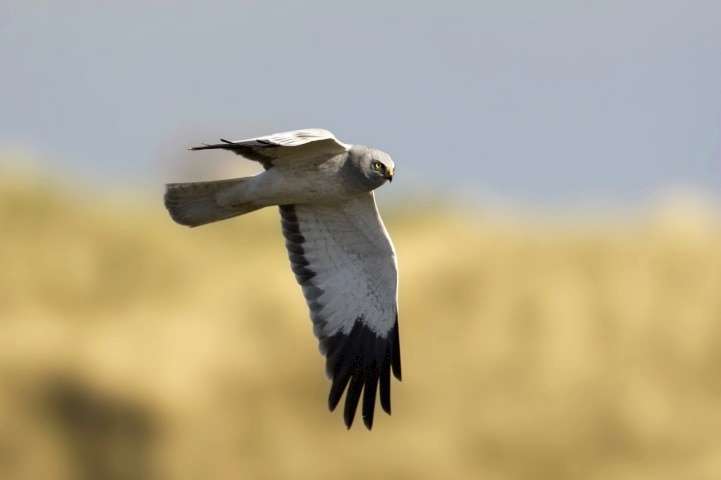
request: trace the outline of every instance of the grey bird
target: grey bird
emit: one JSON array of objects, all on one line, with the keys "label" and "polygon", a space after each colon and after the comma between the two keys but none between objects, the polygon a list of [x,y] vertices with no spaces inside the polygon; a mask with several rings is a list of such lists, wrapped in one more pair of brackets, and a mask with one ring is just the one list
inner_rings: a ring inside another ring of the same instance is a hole
[{"label": "grey bird", "polygon": [[204,182],[166,184],[165,205],[173,219],[179,224],[194,227],[238,216],[269,206],[278,206],[291,267],[306,300],[321,353],[326,356],[326,374],[332,381],[328,400],[329,410],[334,411],[345,391],[344,423],[350,429],[362,394],[362,418],[367,428],[372,429],[377,391],[384,411],[391,413],[390,372],[400,381],[401,373],[397,297],[398,273],[394,248],[376,206],[373,190],[392,180],[396,169],[391,157],[383,151],[365,146],[343,144],[329,131],[321,129],[304,129],[237,141],[221,139],[221,143],[201,145],[190,150],[224,149],[261,163],[266,170],[256,176]]}]

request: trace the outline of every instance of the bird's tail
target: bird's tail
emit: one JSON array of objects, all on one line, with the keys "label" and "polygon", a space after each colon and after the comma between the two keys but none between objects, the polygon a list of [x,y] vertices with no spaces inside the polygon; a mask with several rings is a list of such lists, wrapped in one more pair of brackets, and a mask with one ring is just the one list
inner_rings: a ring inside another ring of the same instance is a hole
[{"label": "bird's tail", "polygon": [[175,183],[167,184],[164,198],[166,207],[174,221],[182,225],[194,227],[245,214],[261,208],[253,203],[246,203],[229,206],[225,206],[218,203],[218,193],[243,183],[249,177],[224,180],[187,183]]}]

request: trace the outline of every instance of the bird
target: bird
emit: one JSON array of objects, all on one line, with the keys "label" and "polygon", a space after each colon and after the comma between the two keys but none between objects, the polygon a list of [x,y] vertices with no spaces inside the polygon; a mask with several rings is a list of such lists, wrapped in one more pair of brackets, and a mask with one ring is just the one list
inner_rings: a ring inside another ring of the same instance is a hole
[{"label": "bird", "polygon": [[190,147],[194,151],[223,149],[260,163],[265,170],[254,176],[212,181],[166,184],[164,203],[172,219],[179,224],[194,227],[246,214],[267,207],[278,207],[290,265],[306,301],[320,351],[325,357],[325,371],[331,382],[328,400],[329,411],[334,411],[345,391],[343,418],[347,429],[351,428],[362,395],[362,419],[368,430],[372,430],[377,391],[382,410],[391,415],[391,373],[399,382],[402,376],[398,321],[398,269],[394,246],[381,218],[375,201],[374,190],[393,180],[396,168],[390,155],[378,149],[342,143],[329,130],[313,128],[278,133],[236,141],[221,139],[219,143]]}]

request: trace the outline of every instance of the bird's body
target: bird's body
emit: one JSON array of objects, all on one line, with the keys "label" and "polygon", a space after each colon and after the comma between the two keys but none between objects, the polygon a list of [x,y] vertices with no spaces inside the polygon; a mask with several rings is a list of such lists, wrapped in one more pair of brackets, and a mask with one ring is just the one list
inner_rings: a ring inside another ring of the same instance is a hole
[{"label": "bird's body", "polygon": [[219,195],[219,202],[223,205],[231,205],[252,202],[261,207],[286,204],[321,203],[334,203],[342,201],[351,196],[369,193],[362,186],[346,180],[343,169],[350,156],[350,152],[338,154],[326,159],[322,162],[302,161],[268,169],[258,175],[249,178],[247,182],[230,188]]},{"label": "bird's body", "polygon": [[240,215],[269,206],[279,206],[282,225],[292,269],[307,301],[322,354],[327,356],[326,371],[333,382],[329,397],[329,407],[333,410],[346,390],[344,419],[349,428],[363,391],[363,421],[369,429],[372,425],[376,393],[379,387],[381,406],[390,414],[390,372],[400,379],[400,349],[398,341],[397,270],[395,251],[378,212],[372,191],[394,177],[394,165],[389,155],[377,149],[343,144],[325,130],[310,129],[282,133],[246,140],[196,147],[192,150],[223,148],[262,163],[266,171],[252,177],[196,183],[168,184],[164,201],[173,219],[182,225],[197,226]]}]

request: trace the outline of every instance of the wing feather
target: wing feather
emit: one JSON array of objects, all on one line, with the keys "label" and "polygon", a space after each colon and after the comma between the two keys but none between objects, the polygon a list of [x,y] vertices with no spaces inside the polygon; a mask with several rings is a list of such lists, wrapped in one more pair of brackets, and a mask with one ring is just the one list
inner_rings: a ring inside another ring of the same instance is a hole
[{"label": "wing feather", "polygon": [[377,211],[373,195],[369,193],[337,205],[288,205],[280,207],[282,225],[291,265],[307,301],[321,351],[326,357],[326,372],[332,381],[328,401],[330,410],[335,410],[345,390],[344,422],[350,428],[362,395],[362,417],[367,428],[372,428],[376,396],[379,389],[382,409],[390,414],[390,372],[400,380],[401,374],[396,292],[397,288],[397,269],[393,246]]},{"label": "wing feather", "polygon": [[350,146],[339,141],[330,131],[322,129],[305,129],[293,131],[282,132],[260,137],[233,141],[220,138],[221,143],[215,144],[205,144],[190,148],[190,150],[224,149],[229,150],[250,160],[258,161],[267,169],[283,161],[293,161],[306,160],[318,158],[322,159],[348,151]]}]

